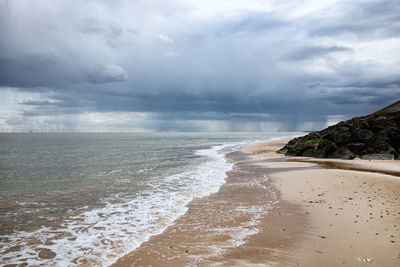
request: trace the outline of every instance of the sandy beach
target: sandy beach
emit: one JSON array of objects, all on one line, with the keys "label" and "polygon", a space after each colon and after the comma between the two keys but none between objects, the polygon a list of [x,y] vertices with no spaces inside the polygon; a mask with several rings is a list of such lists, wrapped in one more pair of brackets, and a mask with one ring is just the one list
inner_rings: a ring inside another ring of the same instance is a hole
[{"label": "sandy beach", "polygon": [[291,266],[400,266],[400,161],[380,161],[342,160],[286,157],[274,152],[285,144],[286,140],[281,140],[253,146],[227,155],[228,159],[235,164],[233,170],[229,172],[225,183],[218,192],[208,197],[193,200],[188,206],[187,212],[161,234],[153,237],[138,248],[119,260],[114,266]]},{"label": "sandy beach", "polygon": [[273,183],[281,194],[281,200],[297,205],[305,215],[296,216],[288,209],[283,216],[287,219],[297,221],[306,220],[306,227],[302,229],[297,229],[297,235],[301,236],[301,242],[290,248],[283,251],[292,257],[292,265],[305,266],[337,266],[341,265],[354,266],[398,266],[400,262],[400,232],[399,228],[400,220],[400,180],[399,176],[400,162],[396,161],[367,161],[355,159],[351,161],[334,159],[294,158],[284,158],[279,162],[280,156],[272,152],[281,145],[275,142],[246,149],[256,158],[265,159],[257,164],[271,169],[284,167],[284,171],[272,171],[269,177],[273,178]]}]

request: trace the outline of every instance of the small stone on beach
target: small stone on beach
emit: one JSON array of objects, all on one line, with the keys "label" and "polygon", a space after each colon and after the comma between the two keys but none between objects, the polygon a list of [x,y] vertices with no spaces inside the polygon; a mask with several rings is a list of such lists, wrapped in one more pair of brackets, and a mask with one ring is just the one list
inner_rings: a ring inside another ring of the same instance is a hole
[{"label": "small stone on beach", "polygon": [[44,248],[40,250],[39,255],[38,253],[39,258],[44,259],[51,259],[55,257],[56,255],[56,253],[55,253],[49,249],[45,248]]}]

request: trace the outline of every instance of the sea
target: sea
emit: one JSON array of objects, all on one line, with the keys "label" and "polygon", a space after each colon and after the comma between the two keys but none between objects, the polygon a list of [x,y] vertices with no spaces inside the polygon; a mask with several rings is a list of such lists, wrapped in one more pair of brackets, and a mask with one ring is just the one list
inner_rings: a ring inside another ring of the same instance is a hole
[{"label": "sea", "polygon": [[162,232],[187,210],[186,205],[194,198],[203,197],[218,191],[219,187],[224,183],[227,171],[231,170],[234,164],[224,156],[228,153],[259,142],[296,136],[300,133],[262,133],[4,133],[0,134],[0,265],[14,264],[24,266],[109,266],[119,258],[138,247],[149,238]]}]

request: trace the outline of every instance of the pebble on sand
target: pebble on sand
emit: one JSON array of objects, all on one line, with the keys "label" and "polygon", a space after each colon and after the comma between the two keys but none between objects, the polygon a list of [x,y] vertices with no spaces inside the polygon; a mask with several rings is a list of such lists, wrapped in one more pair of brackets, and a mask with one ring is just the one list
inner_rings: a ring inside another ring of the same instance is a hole
[{"label": "pebble on sand", "polygon": [[39,255],[38,253],[39,258],[44,259],[51,259],[55,257],[56,255],[56,253],[55,253],[49,249],[45,248],[42,248],[39,253]]}]

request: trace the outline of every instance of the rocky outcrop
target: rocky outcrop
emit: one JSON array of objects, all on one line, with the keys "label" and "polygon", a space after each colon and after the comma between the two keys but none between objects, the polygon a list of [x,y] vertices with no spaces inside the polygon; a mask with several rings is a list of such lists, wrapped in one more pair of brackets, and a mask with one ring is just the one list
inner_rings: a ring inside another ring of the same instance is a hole
[{"label": "rocky outcrop", "polygon": [[294,138],[284,147],[277,152],[287,155],[294,156],[304,156],[324,158],[333,158],[352,159],[358,156],[363,156],[369,154],[391,154],[398,160],[400,152],[400,101],[397,102],[368,116],[358,117],[342,122],[318,132],[314,132],[302,137]]}]

